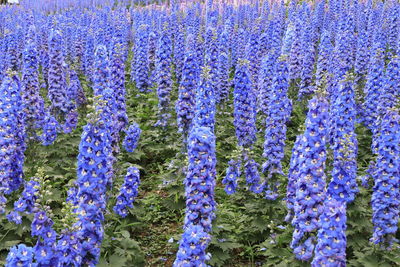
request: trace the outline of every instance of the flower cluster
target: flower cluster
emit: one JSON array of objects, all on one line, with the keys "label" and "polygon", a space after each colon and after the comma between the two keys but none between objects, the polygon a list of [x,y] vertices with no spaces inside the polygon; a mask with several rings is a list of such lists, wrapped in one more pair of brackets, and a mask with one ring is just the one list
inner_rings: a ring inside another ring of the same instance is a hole
[{"label": "flower cluster", "polygon": [[397,97],[400,91],[399,87],[400,81],[400,57],[396,55],[397,56],[393,56],[387,67],[385,75],[384,87],[379,97],[378,106],[378,116],[383,116],[386,112],[386,110],[395,107],[398,103]]},{"label": "flower cluster", "polygon": [[269,54],[262,59],[261,67],[258,78],[258,86],[259,92],[257,96],[257,111],[263,112],[263,114],[267,115],[270,99],[270,95],[272,90],[274,73],[276,63],[274,59],[275,56],[273,54]]},{"label": "flower cluster", "polygon": [[184,61],[185,53],[185,45],[184,32],[185,30],[183,26],[180,23],[176,32],[174,40],[174,52],[173,54],[175,66],[175,70],[177,81],[180,82],[182,77],[182,73]]},{"label": "flower cluster", "polygon": [[123,145],[126,151],[131,152],[133,152],[136,148],[140,137],[141,131],[141,130],[138,124],[136,123],[134,123],[129,126],[129,127],[125,132],[127,133],[123,142]]},{"label": "flower cluster", "polygon": [[193,50],[186,51],[183,67],[182,74],[182,78],[180,82],[179,89],[178,99],[176,103],[176,108],[177,120],[179,131],[187,135],[189,131],[194,117],[195,97],[195,91],[197,87],[197,79],[198,65],[195,54]]},{"label": "flower cluster", "polygon": [[286,136],[286,123],[290,116],[292,105],[287,93],[289,86],[288,68],[285,60],[281,60],[276,63],[276,68],[274,76],[272,88],[270,93],[268,109],[266,121],[264,148],[263,157],[268,160],[263,165],[263,171],[271,175],[274,173],[278,173],[283,174],[282,169],[281,162],[284,156],[284,151]]},{"label": "flower cluster", "polygon": [[156,124],[156,126],[166,127],[168,123],[168,119],[170,118],[169,110],[170,100],[170,93],[172,89],[171,67],[172,61],[172,43],[170,38],[167,32],[163,31],[159,40],[157,51],[156,60],[157,86],[157,92],[159,103],[158,102],[159,114],[159,119]]},{"label": "flower cluster", "polygon": [[24,153],[25,149],[23,116],[21,103],[20,88],[18,79],[15,77],[6,76],[0,86],[0,94],[2,97],[0,100],[0,148],[0,198],[1,200],[0,211],[2,211],[2,206],[5,199],[3,194],[8,194],[18,189],[23,180],[23,175]]},{"label": "flower cluster", "polygon": [[177,257],[173,265],[175,267],[187,267],[191,266],[202,267],[207,267],[206,260],[207,260],[206,249],[211,240],[210,236],[201,226],[195,225],[190,225],[184,232],[182,236],[177,254]]},{"label": "flower cluster", "polygon": [[42,144],[46,146],[49,145],[53,144],[57,137],[57,129],[59,125],[57,121],[54,116],[52,116],[48,111],[44,119],[43,128],[43,132],[41,136],[41,138]]},{"label": "flower cluster", "polygon": [[229,79],[229,51],[227,48],[228,38],[228,34],[225,30],[220,34],[219,43],[219,49],[220,53],[219,53],[217,65],[218,65],[218,79],[219,91],[219,95],[218,100],[223,101],[227,100],[229,96],[231,83]]},{"label": "flower cluster", "polygon": [[79,233],[81,237],[82,250],[80,255],[82,256],[82,264],[96,265],[99,259],[101,243],[103,238],[103,231],[102,222],[104,219],[103,212],[106,206],[106,186],[109,180],[110,172],[109,160],[111,152],[110,133],[106,128],[105,123],[101,120],[97,121],[91,121],[84,127],[79,148],[77,175],[77,179],[76,183],[78,188],[75,198],[78,207],[77,212],[79,220],[78,224],[80,228]]},{"label": "flower cluster", "polygon": [[186,205],[185,228],[187,228],[191,225],[198,225],[204,228],[205,233],[211,231],[211,222],[214,217],[214,212],[216,205],[214,198],[215,178],[216,175],[215,136],[208,127],[194,127],[191,132],[188,139],[188,153],[189,163],[186,178],[184,182],[185,186]]},{"label": "flower cluster", "polygon": [[198,126],[199,127],[209,127],[212,132],[214,132],[216,106],[215,93],[214,89],[211,84],[210,77],[210,68],[204,67],[201,75],[199,84],[197,88],[196,94],[196,98],[195,115],[192,127]]},{"label": "flower cluster", "polygon": [[110,87],[114,89],[115,101],[116,117],[117,121],[116,126],[116,131],[119,132],[127,126],[129,122],[128,117],[126,111],[126,102],[125,95],[126,97],[125,78],[124,50],[121,42],[118,38],[114,38],[114,42],[110,59]]},{"label": "flower cluster", "polygon": [[319,88],[323,87],[324,85],[328,80],[328,76],[330,69],[331,58],[333,50],[333,46],[331,40],[331,36],[329,32],[330,31],[324,31],[321,37],[321,41],[318,54],[317,67],[315,77],[316,75],[316,87]]},{"label": "flower cluster", "polygon": [[368,72],[369,54],[368,44],[368,32],[365,26],[361,27],[357,41],[357,49],[355,59],[355,63],[354,68],[358,79],[360,79],[364,77],[367,73]]},{"label": "flower cluster", "polygon": [[68,98],[72,101],[76,101],[77,106],[81,106],[86,104],[87,100],[83,89],[81,83],[77,74],[75,70],[70,70],[69,75],[69,86],[67,92],[67,94]]},{"label": "flower cluster", "polygon": [[26,267],[33,267],[33,260],[34,252],[32,247],[28,247],[24,244],[20,244],[20,245],[12,247],[10,250],[9,254],[7,255],[5,267],[13,267],[17,266]]},{"label": "flower cluster", "polygon": [[82,248],[81,241],[79,237],[76,233],[77,232],[66,232],[68,233],[61,234],[60,238],[57,243],[56,248],[57,251],[59,255],[59,265],[62,266],[81,266],[82,258],[80,254]]},{"label": "flower cluster", "polygon": [[246,184],[250,187],[249,190],[255,193],[259,193],[263,190],[263,186],[260,182],[261,178],[260,177],[259,170],[258,172],[259,164],[253,159],[251,159],[245,158],[244,170],[246,179]]},{"label": "flower cluster", "polygon": [[358,190],[358,186],[356,181],[357,165],[357,140],[355,132],[356,114],[356,109],[355,96],[353,87],[354,85],[350,77],[339,82],[339,87],[334,103],[332,103],[330,114],[330,120],[331,127],[330,132],[332,140],[332,148],[334,151],[334,158],[332,174],[332,180],[329,184],[328,189],[328,195],[337,200],[349,202],[353,201]]},{"label": "flower cluster", "polygon": [[151,87],[155,85],[157,81],[156,76],[155,66],[156,58],[157,43],[158,37],[156,32],[154,31],[150,31],[148,39],[148,53],[149,71],[151,72],[149,80],[149,86]]},{"label": "flower cluster", "polygon": [[236,192],[238,185],[237,179],[239,178],[241,174],[240,170],[241,166],[241,162],[239,161],[231,160],[228,162],[229,166],[226,171],[226,175],[225,177],[222,181],[223,184],[225,184],[225,192],[229,195],[230,195]]},{"label": "flower cluster", "polygon": [[63,68],[64,60],[62,49],[62,39],[61,32],[57,30],[52,30],[49,37],[49,57],[48,80],[48,97],[52,104],[52,110],[54,110],[54,114],[60,115],[63,113],[67,112],[67,102],[66,87],[67,85],[65,77]]},{"label": "flower cluster", "polygon": [[95,49],[94,44],[95,46],[93,28],[89,27],[86,34],[85,47],[83,57],[83,69],[85,74],[91,82],[92,80],[93,82],[93,76],[95,72],[94,69],[94,60],[95,62],[94,53]]},{"label": "flower cluster", "polygon": [[205,64],[209,69],[208,76],[209,74],[209,81],[210,85],[214,92],[214,96],[217,102],[219,99],[220,93],[219,89],[218,64],[219,53],[218,52],[218,44],[215,29],[211,28],[209,28],[206,33],[209,37],[208,44],[206,44],[205,59]]},{"label": "flower cluster", "polygon": [[149,85],[149,79],[148,75],[149,71],[148,60],[148,36],[147,25],[141,25],[138,30],[136,35],[135,50],[135,60],[132,61],[132,70],[131,77],[135,80],[136,84],[136,88],[141,92],[147,92]]},{"label": "flower cluster", "polygon": [[133,208],[133,203],[138,194],[138,188],[140,184],[140,170],[135,167],[129,167],[127,173],[125,177],[124,183],[120,189],[120,193],[117,197],[117,201],[113,209],[115,213],[122,217],[126,217],[128,213],[127,207]]},{"label": "flower cluster", "polygon": [[315,248],[315,255],[311,264],[312,267],[326,266],[327,267],[346,267],[346,237],[345,233],[346,229],[346,203],[344,202],[338,201],[332,198],[327,198],[324,203],[323,211],[320,218],[320,227],[317,238],[318,242]]},{"label": "flower cluster", "polygon": [[300,78],[302,62],[303,62],[302,47],[301,49],[302,28],[299,19],[296,19],[296,23],[294,25],[294,35],[292,44],[290,49],[289,62],[289,76],[291,80]]},{"label": "flower cluster", "polygon": [[260,59],[258,33],[251,33],[250,36],[248,45],[247,50],[247,58],[249,61],[249,71],[251,75],[253,87],[257,88],[258,76],[259,71]]},{"label": "flower cluster", "polygon": [[375,182],[373,187],[372,202],[374,232],[371,241],[376,244],[379,243],[390,246],[395,239],[394,235],[396,234],[399,217],[399,206],[400,202],[399,198],[400,164],[399,160],[400,154],[400,131],[399,129],[400,117],[397,110],[389,110],[382,118],[380,125],[377,149],[377,157],[375,169],[373,176]]},{"label": "flower cluster", "polygon": [[19,51],[20,53],[18,41],[19,39],[18,32],[19,31],[15,30],[13,32],[9,32],[6,36],[7,44],[7,52],[5,53],[6,59],[6,69],[10,69],[14,71],[18,71],[19,69]]},{"label": "flower cluster", "polygon": [[40,185],[36,178],[32,178],[31,180],[25,183],[25,186],[21,196],[18,200],[14,202],[14,210],[13,214],[9,216],[11,220],[18,224],[21,223],[21,218],[20,220],[19,212],[32,213],[33,211],[36,200],[38,198]]},{"label": "flower cluster", "polygon": [[214,194],[216,171],[215,137],[210,128],[194,126],[190,133],[188,140],[188,157],[189,161],[186,178],[184,182],[185,186],[186,206],[184,230],[174,266],[205,266],[206,256],[205,251],[210,240],[208,233],[211,231],[211,223],[214,217],[214,213],[216,205]]},{"label": "flower cluster", "polygon": [[55,250],[56,240],[57,235],[53,227],[53,222],[47,215],[46,211],[40,210],[35,213],[34,218],[31,226],[32,232],[32,236],[37,236],[38,240],[34,248],[35,253],[35,257],[36,263],[40,266],[57,266],[58,258]]},{"label": "flower cluster", "polygon": [[384,83],[384,62],[379,49],[371,60],[370,64],[370,68],[367,76],[367,80],[366,84],[364,88],[365,98],[363,105],[363,119],[364,123],[369,129],[373,130],[378,116],[377,111],[377,107],[379,104],[379,99]]},{"label": "flower cluster", "polygon": [[251,77],[248,68],[248,64],[246,60],[240,60],[237,67],[234,80],[235,85],[234,88],[234,125],[236,130],[236,134],[239,146],[246,147],[251,147],[256,140],[256,97],[252,85]]},{"label": "flower cluster", "polygon": [[302,145],[302,139],[303,139],[302,135],[298,135],[294,144],[292,151],[288,175],[288,179],[286,197],[286,204],[288,211],[288,213],[284,220],[288,222],[292,220],[294,215],[294,208],[296,196],[296,190],[297,178],[299,175],[299,169],[304,159],[304,155],[302,153],[303,149]]},{"label": "flower cluster", "polygon": [[301,67],[301,76],[300,74],[301,81],[298,96],[300,99],[306,95],[310,95],[310,94],[314,93],[315,89],[313,82],[313,77],[315,58],[315,45],[312,39],[314,29],[312,23],[308,23],[305,27],[301,43],[302,47],[303,59]]},{"label": "flower cluster", "polygon": [[107,88],[109,88],[109,81],[110,75],[109,68],[109,64],[107,48],[103,45],[100,45],[96,47],[95,54],[95,59],[93,67],[94,69],[92,76],[93,76],[93,87],[94,95],[97,96],[102,96]]},{"label": "flower cluster", "polygon": [[311,234],[318,229],[320,217],[323,211],[323,201],[326,195],[325,189],[326,177],[324,172],[326,156],[326,143],[328,128],[328,101],[323,97],[319,95],[312,98],[309,102],[309,109],[306,122],[306,129],[302,137],[302,149],[301,153],[305,159],[299,167],[299,175],[296,184],[296,194],[294,206],[294,217],[291,224],[295,227],[291,247],[299,260],[307,260],[311,258],[314,247],[315,237]]},{"label": "flower cluster", "polygon": [[29,41],[26,46],[23,52],[23,69],[22,84],[23,88],[22,93],[22,97],[24,105],[25,121],[27,129],[30,133],[42,126],[45,114],[44,113],[44,99],[40,96],[39,87],[39,81],[38,58],[36,45],[33,41]]}]

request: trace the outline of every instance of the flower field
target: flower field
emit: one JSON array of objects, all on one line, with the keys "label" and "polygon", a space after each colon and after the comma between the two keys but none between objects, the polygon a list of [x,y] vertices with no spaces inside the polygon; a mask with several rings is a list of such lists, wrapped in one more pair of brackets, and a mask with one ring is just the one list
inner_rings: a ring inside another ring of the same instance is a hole
[{"label": "flower field", "polygon": [[396,0],[325,0],[305,1],[251,0],[162,1],[138,0],[21,0],[19,4],[0,5],[0,265],[8,267],[51,267],[106,266],[131,267],[154,266],[195,267],[286,267],[389,267],[400,266],[399,221],[400,199],[400,3]]}]

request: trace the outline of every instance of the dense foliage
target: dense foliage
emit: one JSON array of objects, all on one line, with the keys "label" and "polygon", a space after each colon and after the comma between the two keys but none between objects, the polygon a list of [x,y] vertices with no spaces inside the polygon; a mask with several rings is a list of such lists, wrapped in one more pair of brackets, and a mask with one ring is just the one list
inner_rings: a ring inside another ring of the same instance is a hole
[{"label": "dense foliage", "polygon": [[263,1],[145,1],[77,0],[53,1],[21,0],[21,5],[0,5],[0,203],[0,264],[7,266],[101,266],[326,266],[383,267],[400,266],[399,222],[400,210],[400,118],[399,111],[400,81],[400,4],[397,0]]}]

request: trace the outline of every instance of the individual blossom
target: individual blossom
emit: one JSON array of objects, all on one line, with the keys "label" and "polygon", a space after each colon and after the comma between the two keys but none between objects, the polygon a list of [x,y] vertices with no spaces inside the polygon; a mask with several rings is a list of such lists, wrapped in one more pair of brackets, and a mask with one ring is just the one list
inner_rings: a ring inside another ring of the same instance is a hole
[{"label": "individual blossom", "polygon": [[129,167],[124,180],[124,182],[120,189],[119,195],[117,197],[117,201],[113,209],[115,213],[122,217],[126,217],[128,214],[127,208],[133,208],[133,203],[138,194],[138,188],[140,184],[140,174],[139,170],[135,167]]},{"label": "individual blossom", "polygon": [[225,184],[225,192],[229,195],[230,195],[236,192],[238,185],[237,179],[239,178],[241,174],[240,170],[241,166],[241,162],[239,160],[235,161],[236,160],[230,160],[228,163],[229,165],[226,171],[226,175],[224,179],[222,180],[222,184]]},{"label": "individual blossom", "polygon": [[318,94],[309,101],[309,109],[306,121],[306,128],[302,137],[302,153],[305,159],[299,167],[299,175],[296,184],[296,194],[294,206],[294,216],[292,223],[294,230],[291,246],[297,258],[301,260],[309,260],[312,256],[312,252],[315,245],[315,233],[319,226],[320,217],[323,211],[323,201],[326,195],[325,188],[326,181],[326,176],[324,172],[326,157],[326,143],[328,131],[328,102],[322,94]]},{"label": "individual blossom", "polygon": [[165,29],[162,33],[158,44],[156,60],[157,84],[157,93],[158,97],[159,119],[156,124],[156,126],[166,127],[169,119],[171,115],[169,113],[170,98],[171,98],[170,94],[172,89],[171,66],[172,60],[172,42]]},{"label": "individual blossom", "polygon": [[393,109],[389,109],[383,116],[381,120],[376,150],[377,150],[377,156],[375,170],[373,174],[374,184],[371,202],[373,213],[372,220],[374,227],[373,235],[370,241],[376,244],[381,244],[383,247],[388,246],[390,247],[395,240],[395,235],[398,227],[399,213],[399,207],[400,203],[399,196],[400,165],[399,161],[400,153],[400,132],[399,127],[400,117],[397,110]]},{"label": "individual blossom", "polygon": [[22,219],[21,215],[17,212],[15,211],[11,211],[6,217],[10,222],[14,222],[16,224],[20,224],[22,223]]},{"label": "individual blossom", "polygon": [[33,262],[34,252],[32,247],[28,247],[24,244],[20,244],[20,245],[12,247],[7,255],[5,267],[13,267],[17,266],[24,267],[32,267],[36,265]]},{"label": "individual blossom", "polygon": [[135,51],[135,58],[132,62],[132,71],[131,75],[132,79],[134,79],[136,84],[136,88],[141,92],[147,92],[149,85],[149,79],[148,75],[149,71],[148,56],[148,34],[147,25],[141,25],[138,30],[136,36]]},{"label": "individual blossom", "polygon": [[210,236],[201,226],[197,225],[192,225],[185,229],[180,242],[179,247],[177,254],[176,259],[173,264],[174,267],[191,266],[204,267],[209,266],[205,263],[207,259],[206,251],[207,247],[211,240]]},{"label": "individual blossom", "polygon": [[193,225],[202,227],[205,232],[211,232],[211,223],[215,215],[216,204],[214,194],[216,171],[215,139],[214,135],[209,127],[202,127],[194,126],[188,138],[188,156],[189,162],[187,170],[187,174],[184,183],[185,187],[186,207],[184,229],[188,229]]},{"label": "individual blossom", "polygon": [[214,89],[211,84],[210,78],[210,68],[204,66],[201,75],[199,84],[197,88],[195,97],[196,101],[195,110],[195,114],[192,127],[198,126],[199,127],[209,127],[212,132],[214,133],[216,104],[215,93]]},{"label": "individual blossom", "polygon": [[346,267],[346,242],[347,244],[346,235],[346,202],[338,201],[332,198],[327,198],[324,202],[323,211],[320,218],[320,228],[318,231],[317,243],[315,247],[315,255],[311,264],[312,267],[326,266],[327,267]]},{"label": "individual blossom", "polygon": [[141,131],[141,130],[138,124],[136,123],[134,123],[129,126],[129,127],[125,132],[127,133],[123,142],[123,145],[126,151],[132,153],[136,148],[140,137]]}]

